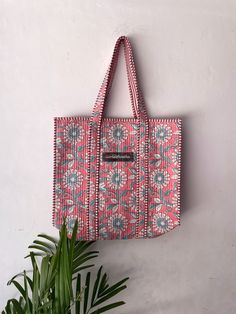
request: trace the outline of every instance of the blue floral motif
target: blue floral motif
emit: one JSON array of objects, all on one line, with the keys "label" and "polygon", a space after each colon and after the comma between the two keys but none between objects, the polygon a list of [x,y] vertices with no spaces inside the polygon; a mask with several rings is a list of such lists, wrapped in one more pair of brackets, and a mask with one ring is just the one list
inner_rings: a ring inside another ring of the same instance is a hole
[{"label": "blue floral motif", "polygon": [[136,193],[132,193],[129,200],[129,205],[132,209],[136,209],[137,204],[137,200]]},{"label": "blue floral motif", "polygon": [[157,125],[154,129],[152,133],[152,137],[155,142],[158,143],[164,143],[168,141],[171,137],[172,135],[172,131],[170,127],[170,126],[165,125],[161,124],[162,125]]},{"label": "blue floral motif", "polygon": [[122,187],[126,183],[127,177],[125,173],[125,172],[120,169],[116,169],[118,170],[112,170],[109,174],[107,178],[109,186],[113,188],[118,188]]},{"label": "blue floral motif", "polygon": [[169,216],[168,216],[163,213],[159,213],[155,215],[154,214],[153,221],[153,226],[154,230],[155,230],[161,233],[164,233],[172,229],[173,227],[173,223]]},{"label": "blue floral motif", "polygon": [[120,124],[116,124],[110,129],[109,134],[109,138],[112,142],[116,143],[123,142],[126,138],[127,140],[128,133],[127,129],[122,125]]},{"label": "blue floral motif", "polygon": [[73,143],[78,142],[82,140],[84,135],[84,131],[82,127],[81,126],[74,123],[72,123],[67,126],[66,127],[64,131],[64,136],[67,141],[71,143]]},{"label": "blue floral motif", "polygon": [[162,186],[166,186],[169,183],[170,177],[167,171],[163,170],[157,170],[152,173],[151,178],[152,185],[160,187]]},{"label": "blue floral motif", "polygon": [[113,232],[118,233],[125,230],[127,226],[127,220],[123,215],[119,214],[114,214],[116,215],[111,216],[108,221],[108,228]]},{"label": "blue floral motif", "polygon": [[82,183],[83,177],[80,172],[75,169],[69,169],[64,175],[63,180],[65,187],[72,189],[72,190],[78,188]]}]

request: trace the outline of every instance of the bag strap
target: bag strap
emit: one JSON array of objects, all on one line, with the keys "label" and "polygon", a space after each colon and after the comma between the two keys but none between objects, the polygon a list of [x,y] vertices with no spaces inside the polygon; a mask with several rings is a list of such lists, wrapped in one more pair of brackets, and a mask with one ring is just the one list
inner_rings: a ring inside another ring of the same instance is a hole
[{"label": "bag strap", "polygon": [[[138,129],[137,132],[137,157],[136,161],[137,171],[136,177],[137,195],[137,208],[136,237],[147,237],[148,213],[148,170],[149,164],[148,160],[149,146],[149,122],[142,95],[138,87],[136,73],[131,45],[129,39],[125,36],[120,36],[117,41],[114,48],[112,59],[98,94],[89,123],[88,150],[88,155],[87,159],[88,163],[88,173],[87,177],[88,181],[87,190],[87,200],[86,204],[87,212],[87,240],[97,239],[99,237],[98,217],[99,195],[100,152],[101,150],[100,142],[101,138],[101,128],[105,102],[109,91],[111,87],[119,56],[119,52],[121,44],[124,44],[125,57],[133,112],[137,122]],[[141,138],[145,143],[144,154],[144,158],[140,159],[140,144]],[[91,196],[91,185],[95,184],[95,196]],[[140,198],[141,192],[144,200],[141,202]],[[91,164],[92,157],[95,164]],[[140,190],[145,186],[145,191]]]},{"label": "bag strap", "polygon": [[132,49],[131,44],[127,36],[120,36],[116,42],[113,53],[111,61],[102,84],[99,91],[98,96],[96,100],[91,119],[96,120],[99,118],[102,119],[105,105],[107,97],[111,88],[112,84],[118,61],[120,48],[123,43],[124,49],[126,65],[128,80],[130,94],[133,113],[134,117],[143,120],[147,119],[147,113],[145,107],[142,105],[141,100],[142,96],[137,83],[137,78]]},{"label": "bag strap", "polygon": [[[101,100],[104,101],[104,106],[112,86],[113,80],[116,70],[118,62],[120,50],[120,49],[123,43],[124,47],[124,53],[126,68],[126,75],[127,73],[129,91],[131,102],[133,114],[134,118],[137,118],[137,113],[136,108],[134,103],[135,99],[134,98],[135,92],[131,83],[132,81],[131,76],[131,72],[129,62],[129,51],[127,43],[123,39],[123,37],[120,37],[117,41],[114,49],[112,59],[102,84],[99,91],[98,96],[95,103],[97,103]],[[104,94],[104,100],[102,99]],[[106,91],[105,93],[103,92]],[[94,110],[95,112],[95,107]]]}]

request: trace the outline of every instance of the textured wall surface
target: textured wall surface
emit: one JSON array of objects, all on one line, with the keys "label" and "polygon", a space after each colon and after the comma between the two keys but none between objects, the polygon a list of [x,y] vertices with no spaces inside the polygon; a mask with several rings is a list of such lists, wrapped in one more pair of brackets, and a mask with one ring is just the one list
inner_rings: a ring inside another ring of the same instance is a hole
[{"label": "textured wall surface", "polygon": [[[92,1],[38,0],[1,0],[0,5],[0,141],[1,153],[0,200],[1,204],[0,235],[1,242],[0,273],[0,302],[1,308],[7,299],[14,296],[12,288],[6,286],[7,280],[16,273],[29,266],[24,258],[28,246],[38,233],[58,234],[51,225],[53,150],[53,116],[89,115],[110,59],[115,41],[121,35],[128,35],[133,43],[140,82],[150,115],[154,117],[182,117],[184,130],[181,226],[159,238],[148,240],[112,241],[97,242],[96,246],[100,251],[99,264],[103,264],[114,280],[127,275],[131,278],[128,284],[128,290],[120,296],[128,304],[112,312],[126,314],[236,314],[236,233],[235,225],[236,215],[235,202],[236,170],[235,166],[236,142],[235,106],[236,92],[236,1],[204,0],[153,0],[149,1],[135,0],[96,0]],[[131,116],[131,111],[123,57],[117,72],[106,115],[115,116]]]}]

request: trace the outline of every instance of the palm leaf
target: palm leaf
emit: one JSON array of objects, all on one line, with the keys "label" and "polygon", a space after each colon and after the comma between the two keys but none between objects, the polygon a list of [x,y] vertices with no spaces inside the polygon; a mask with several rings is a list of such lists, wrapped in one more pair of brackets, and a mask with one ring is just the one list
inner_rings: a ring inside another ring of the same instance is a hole
[{"label": "palm leaf", "polygon": [[122,286],[112,291],[96,301],[94,304],[94,306],[100,305],[102,303],[106,301],[122,291],[123,290],[127,288],[127,286],[125,285],[123,286]]},{"label": "palm leaf", "polygon": [[49,236],[45,234],[39,234],[38,237],[41,237],[53,243],[55,246],[56,247],[58,243],[58,240],[53,237]]},{"label": "palm leaf", "polygon": [[45,292],[45,290],[47,290],[48,273],[49,272],[50,262],[50,256],[46,256],[42,259],[41,264],[41,272],[40,279],[41,277],[40,284],[40,295],[43,296]]},{"label": "palm leaf", "polygon": [[[38,237],[29,248],[37,251],[32,251],[26,256],[30,258],[33,270],[32,276],[28,276],[25,271],[14,276],[8,283],[14,285],[18,291],[20,296],[18,300],[14,299],[9,300],[2,314],[70,314],[74,307],[77,314],[89,314],[97,314],[105,312],[124,304],[122,301],[107,304],[103,307],[103,303],[108,301],[127,287],[123,284],[129,279],[126,278],[109,287],[108,278],[106,273],[102,274],[102,266],[98,269],[95,282],[91,283],[91,273],[87,272],[84,282],[82,280],[81,271],[94,266],[94,264],[87,264],[88,261],[97,257],[99,252],[95,250],[88,250],[94,243],[94,241],[76,241],[77,237],[78,221],[75,222],[71,237],[69,239],[65,220],[60,231],[58,240],[50,236],[43,234],[39,234]],[[74,288],[73,281],[77,278],[76,284]],[[22,284],[18,277],[23,279]]]},{"label": "palm leaf", "polygon": [[26,271],[24,271],[24,286],[25,294],[26,310],[26,314],[31,314],[32,312],[32,303],[29,297],[28,292],[28,285],[26,275]]},{"label": "palm leaf", "polygon": [[76,241],[77,232],[78,228],[78,220],[76,220],[72,233],[72,235],[70,241],[68,241],[69,245],[69,259],[71,262],[71,268],[72,266],[74,256],[74,252]]},{"label": "palm leaf", "polygon": [[101,280],[101,282],[99,288],[98,298],[99,296],[100,298],[100,296],[102,293],[103,292],[109,287],[109,285],[107,281],[108,281],[108,277],[106,273],[105,272]]},{"label": "palm leaf", "polygon": [[114,308],[125,304],[125,302],[124,301],[120,301],[118,302],[112,303],[96,310],[90,313],[93,314],[98,314],[103,313]]},{"label": "palm leaf", "polygon": [[[76,273],[80,272],[85,269],[90,268],[96,265],[94,264],[88,264],[90,265],[81,266],[77,268],[75,268],[77,269],[73,271],[73,274]],[[73,280],[77,278],[75,277],[74,277]]]},{"label": "palm leaf", "polygon": [[88,271],[86,278],[86,283],[85,281],[86,287],[85,285],[84,300],[83,313],[86,314],[87,312],[88,299],[89,295],[90,281],[90,277],[91,273],[89,272]]},{"label": "palm leaf", "polygon": [[48,249],[52,254],[55,249],[55,246],[53,246],[49,243],[44,241],[34,240],[33,243],[41,246],[45,247],[45,249]]},{"label": "palm leaf", "polygon": [[101,297],[110,293],[115,290],[119,287],[129,279],[129,277],[127,277],[123,279],[112,286],[104,290],[100,289],[99,294],[98,296]]},{"label": "palm leaf", "polygon": [[100,278],[101,276],[102,266],[101,266],[98,271],[96,280],[94,285],[91,301],[91,307],[93,306],[95,299],[98,289]]},{"label": "palm leaf", "polygon": [[75,245],[74,252],[74,259],[78,259],[76,258],[81,255],[84,252],[92,245],[94,244],[94,241],[77,241]]},{"label": "palm leaf", "polygon": [[76,294],[75,309],[76,314],[80,314],[80,310],[81,298],[81,274],[78,274],[77,278],[76,287]]},{"label": "palm leaf", "polygon": [[[129,279],[128,277],[114,284],[110,287],[109,286],[108,281],[108,277],[106,273],[105,272],[102,276],[102,265],[98,270],[96,279],[93,286],[93,290],[91,298],[90,307],[88,311],[88,312],[92,314],[93,313],[102,313],[120,305],[124,304],[124,302],[122,301],[117,302],[109,304],[95,310],[96,311],[90,312],[92,310],[103,303],[107,301],[122,291],[127,288],[126,285],[122,285]],[[82,313],[86,314],[86,312]]]},{"label": "palm leaf", "polygon": [[72,268],[72,273],[76,273],[78,272],[78,268],[82,267],[80,266],[82,265],[88,261],[92,259],[97,257],[99,252],[97,251],[90,251],[92,252],[87,252],[83,254],[73,261]]},{"label": "palm leaf", "polygon": [[35,245],[33,244],[28,247],[29,248],[30,248],[38,250],[47,253],[45,254],[50,254],[51,252],[49,249],[44,246],[40,245]]}]

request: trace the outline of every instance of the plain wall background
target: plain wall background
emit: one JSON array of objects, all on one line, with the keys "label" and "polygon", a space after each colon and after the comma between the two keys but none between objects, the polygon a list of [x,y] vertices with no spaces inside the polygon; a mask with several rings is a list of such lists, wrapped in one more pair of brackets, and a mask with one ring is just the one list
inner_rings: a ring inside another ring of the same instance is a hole
[{"label": "plain wall background", "polygon": [[[6,286],[8,279],[29,266],[24,258],[27,253],[27,247],[41,231],[57,236],[57,230],[51,226],[53,150],[53,116],[90,115],[100,86],[111,57],[115,40],[121,35],[128,35],[132,41],[139,79],[151,117],[182,117],[184,130],[181,226],[159,238],[148,240],[116,241],[97,242],[96,246],[100,251],[98,265],[103,264],[113,281],[129,275],[128,289],[116,299],[124,299],[128,304],[112,312],[130,314],[236,314],[236,234],[235,225],[236,215],[235,200],[236,108],[236,1],[223,0],[149,0],[88,0],[84,1],[42,0],[1,0],[0,5],[0,129],[1,165],[0,188],[1,213],[0,224],[1,254],[0,261],[0,304],[2,308],[8,298],[15,296],[12,288]],[[130,116],[131,112],[124,62],[122,55],[110,98],[108,114],[115,116]]]}]

